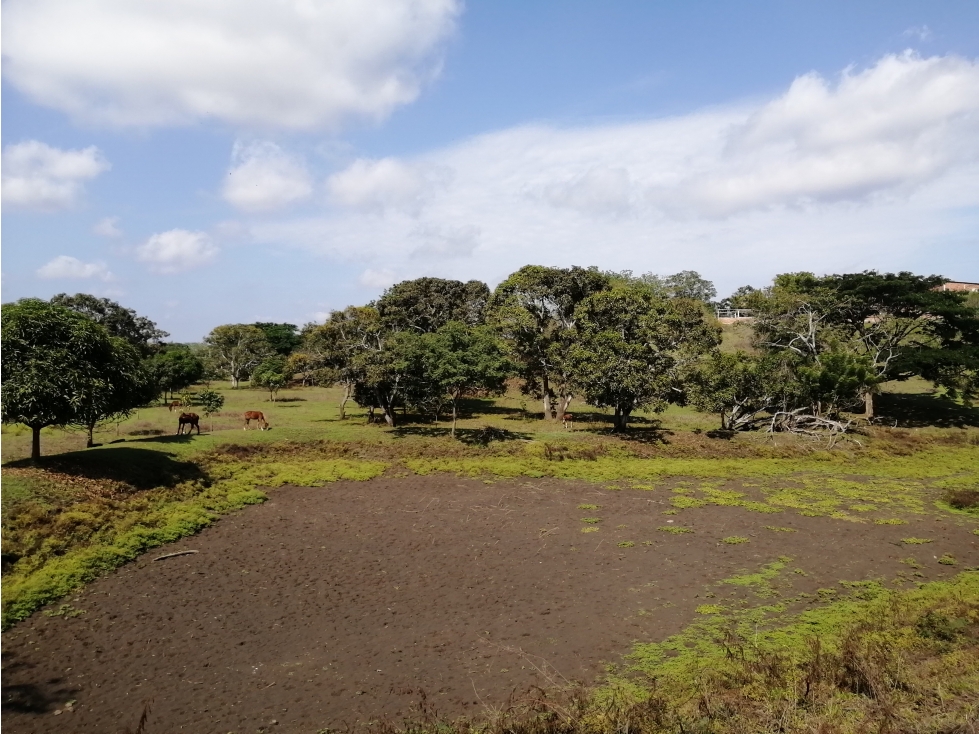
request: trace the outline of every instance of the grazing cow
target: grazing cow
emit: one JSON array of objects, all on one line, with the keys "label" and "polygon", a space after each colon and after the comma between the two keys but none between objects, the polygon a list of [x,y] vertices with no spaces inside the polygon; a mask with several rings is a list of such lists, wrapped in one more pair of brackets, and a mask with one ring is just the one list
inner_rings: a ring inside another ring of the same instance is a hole
[{"label": "grazing cow", "polygon": [[263,413],[259,411],[248,411],[244,413],[244,420],[245,424],[242,430],[247,430],[248,427],[253,419],[262,431],[266,430],[269,426],[267,421]]},{"label": "grazing cow", "polygon": [[176,408],[182,406],[182,402],[180,400],[176,400],[168,403],[168,411],[171,412]]},{"label": "grazing cow", "polygon": [[187,435],[192,435],[193,428],[197,428],[198,435],[200,435],[199,416],[195,413],[181,413],[178,420],[179,422],[177,435],[182,435],[185,425],[188,426]]},{"label": "grazing cow", "polygon": [[562,424],[565,429],[569,429],[573,430],[574,424],[574,418],[573,414],[568,413],[564,413],[563,416]]}]

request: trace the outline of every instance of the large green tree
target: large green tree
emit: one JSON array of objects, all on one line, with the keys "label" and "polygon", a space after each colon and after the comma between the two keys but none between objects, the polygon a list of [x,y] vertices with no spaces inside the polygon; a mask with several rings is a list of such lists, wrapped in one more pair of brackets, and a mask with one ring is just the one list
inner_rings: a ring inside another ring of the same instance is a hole
[{"label": "large green tree", "polygon": [[106,298],[101,298],[88,294],[80,293],[70,296],[66,292],[52,297],[51,303],[78,312],[104,327],[110,335],[124,339],[138,349],[145,356],[151,353],[169,333],[158,328],[156,323],[145,317],[139,315],[132,309],[125,308],[116,302]]},{"label": "large green tree", "polygon": [[251,383],[256,386],[261,387],[269,391],[270,401],[274,402],[279,390],[287,384],[289,379],[287,358],[279,355],[275,355],[262,361],[251,373]]},{"label": "large green tree", "polygon": [[162,392],[165,398],[168,393],[172,397],[173,393],[181,391],[198,382],[205,376],[205,363],[188,348],[183,345],[167,345],[162,351],[146,360],[146,368],[149,373],[158,392]]},{"label": "large green tree", "polygon": [[[829,355],[849,354],[850,372],[866,369],[865,379],[840,383],[856,385],[850,402],[862,399],[866,416],[873,416],[873,398],[877,385],[886,380],[902,380],[919,374],[970,399],[976,392],[976,368],[979,363],[979,321],[974,310],[966,306],[964,294],[940,289],[945,279],[939,276],[919,276],[905,271],[897,274],[869,272],[818,277],[808,272],[778,275],[772,286],[750,298],[757,317],[753,325],[759,347],[793,354],[803,370],[819,369]],[[834,357],[827,376],[842,369],[839,355]],[[838,394],[838,408],[848,401]]]},{"label": "large green tree", "polygon": [[463,323],[452,321],[441,327],[438,331],[423,338],[423,379],[425,383],[433,385],[438,393],[447,395],[452,407],[452,421],[451,436],[455,436],[459,401],[464,397],[480,393],[490,395],[502,394],[512,367],[494,331],[486,326],[470,327]]},{"label": "large green tree", "polygon": [[206,357],[214,371],[230,377],[233,388],[237,388],[242,379],[247,379],[251,371],[267,357],[272,354],[272,350],[263,331],[256,326],[244,324],[230,324],[215,327],[204,340],[207,347]]},{"label": "large green tree", "polygon": [[140,403],[143,397],[140,388],[144,378],[135,349],[113,340],[105,328],[73,310],[36,299],[25,299],[2,307],[2,420],[21,423],[32,429],[32,460],[40,458],[40,432],[44,427],[84,424],[89,425],[111,415],[123,412]]},{"label": "large green tree", "polygon": [[466,282],[430,277],[424,277],[399,283],[387,289],[374,305],[386,329],[393,331],[414,331],[422,333],[433,333],[452,320],[472,326],[483,323],[485,309],[490,297],[490,290],[486,284],[476,280]]},{"label": "large green tree", "polygon": [[265,335],[271,349],[277,354],[285,357],[291,354],[301,343],[301,338],[297,330],[297,325],[286,323],[257,322],[252,325],[261,330]]},{"label": "large green tree", "polygon": [[568,351],[568,359],[575,385],[591,405],[614,408],[614,430],[625,430],[632,413],[639,409],[663,410],[668,402],[683,398],[681,376],[688,372],[692,363],[719,344],[720,330],[706,319],[702,305],[688,299],[661,299],[642,288],[627,287],[595,293],[582,301],[575,311],[575,339]]},{"label": "large green tree", "polygon": [[332,377],[344,388],[339,406],[340,420],[345,419],[346,405],[353,396],[357,383],[363,379],[367,352],[379,350],[383,343],[383,331],[377,310],[370,307],[350,307],[343,310],[332,311],[323,325],[310,324],[303,328],[302,352],[309,357],[311,370],[330,370]]},{"label": "large green tree", "polygon": [[85,383],[79,391],[81,397],[76,416],[68,423],[85,429],[87,434],[87,448],[94,445],[94,429],[100,422],[128,417],[136,407],[149,403],[156,396],[156,387],[151,376],[147,371],[138,351],[132,344],[118,337],[110,337],[110,347],[100,366],[98,376]]},{"label": "large green tree", "polygon": [[522,392],[542,400],[545,420],[552,417],[552,399],[558,399],[557,418],[561,419],[573,396],[573,382],[567,359],[568,351],[574,339],[575,309],[585,298],[610,287],[611,277],[593,268],[572,267],[563,269],[538,266],[526,266],[511,275],[495,289],[488,313],[488,321],[503,339],[523,381]]}]

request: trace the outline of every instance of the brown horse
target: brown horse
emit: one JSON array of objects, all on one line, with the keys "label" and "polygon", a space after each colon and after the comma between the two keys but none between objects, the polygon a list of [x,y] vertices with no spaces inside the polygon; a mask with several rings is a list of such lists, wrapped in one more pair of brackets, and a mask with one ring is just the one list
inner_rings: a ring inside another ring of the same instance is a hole
[{"label": "brown horse", "polygon": [[564,413],[563,416],[562,424],[564,428],[573,430],[574,426],[574,418],[573,414],[569,413]]},{"label": "brown horse", "polygon": [[188,428],[187,435],[192,435],[193,428],[197,428],[198,435],[200,435],[199,416],[195,413],[181,413],[178,420],[179,422],[177,435],[182,435],[185,424]]},{"label": "brown horse", "polygon": [[167,403],[168,411],[171,412],[176,408],[182,406],[182,401],[178,400]]},{"label": "brown horse", "polygon": [[259,411],[248,411],[244,413],[244,420],[245,424],[242,430],[246,430],[253,419],[257,424],[262,431],[266,430],[269,426],[267,421],[263,413]]}]

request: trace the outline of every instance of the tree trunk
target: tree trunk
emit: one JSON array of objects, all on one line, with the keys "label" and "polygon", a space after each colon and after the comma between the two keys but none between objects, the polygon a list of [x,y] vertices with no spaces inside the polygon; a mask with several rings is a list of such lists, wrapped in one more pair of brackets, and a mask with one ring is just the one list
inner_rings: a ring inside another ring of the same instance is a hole
[{"label": "tree trunk", "polygon": [[547,420],[551,419],[551,400],[548,380],[546,375],[542,378],[543,397],[544,419]]},{"label": "tree trunk", "polygon": [[727,429],[725,418],[725,412],[723,408],[720,412],[720,427],[722,431]]},{"label": "tree trunk", "polygon": [[232,389],[237,389],[239,384],[239,380],[237,376],[236,375],[232,375],[231,381]]},{"label": "tree trunk", "polygon": [[342,399],[339,405],[339,420],[345,420],[345,405],[348,401],[350,397],[351,387],[348,382],[345,386],[345,391]]},{"label": "tree trunk", "polygon": [[616,406],[614,420],[614,431],[623,431],[627,430],[628,420],[632,410]]},{"label": "tree trunk", "polygon": [[455,433],[457,418],[457,399],[453,397],[452,404],[452,425],[450,434],[453,439],[455,437]]},{"label": "tree trunk", "polygon": [[562,395],[559,401],[559,406],[557,414],[557,420],[563,421],[566,412],[569,406],[573,396],[570,394]]},{"label": "tree trunk", "polygon": [[36,461],[40,459],[40,434],[41,428],[32,426],[32,439],[31,460]]},{"label": "tree trunk", "polygon": [[868,420],[874,416],[874,395],[872,391],[868,390],[865,394],[864,398],[865,408],[865,416]]},{"label": "tree trunk", "polygon": [[385,421],[389,427],[395,427],[396,421],[395,414],[390,402],[386,399],[382,399],[379,391],[375,390],[375,397],[382,410]]},{"label": "tree trunk", "polygon": [[87,441],[86,448],[90,448],[94,446],[94,441],[93,436],[95,424],[93,422],[87,426]]}]

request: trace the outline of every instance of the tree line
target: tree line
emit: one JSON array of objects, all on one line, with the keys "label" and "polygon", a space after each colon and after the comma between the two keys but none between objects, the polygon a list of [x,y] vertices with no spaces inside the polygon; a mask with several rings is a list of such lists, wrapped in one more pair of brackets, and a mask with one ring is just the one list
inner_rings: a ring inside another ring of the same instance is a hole
[{"label": "tree line", "polygon": [[[777,431],[834,420],[841,412],[861,409],[869,418],[880,383],[920,375],[965,401],[973,400],[979,383],[979,309],[965,294],[942,290],[943,277],[869,272],[839,275],[783,274],[763,289],[745,286],[718,304],[714,285],[691,270],[668,276],[601,271],[597,268],[524,266],[491,290],[486,284],[426,277],[395,284],[370,304],[333,311],[323,324],[256,323],[219,325],[198,345],[168,344],[155,323],[114,302],[84,294],[61,294],[48,301],[26,299],[3,306],[3,421],[28,424],[34,434],[32,454],[39,455],[39,430],[48,425],[79,425],[91,434],[97,422],[121,416],[159,396],[170,396],[204,380],[229,379],[234,388],[246,380],[269,391],[270,399],[294,378],[306,384],[339,385],[341,419],[350,399],[395,427],[399,408],[434,417],[451,416],[453,433],[463,397],[500,395],[515,378],[523,394],[540,402],[544,418],[561,419],[574,399],[613,411],[613,429],[625,431],[634,412],[687,404],[718,415],[722,430],[747,430],[765,423]],[[717,306],[751,309],[750,344],[735,352],[721,350],[721,328],[713,314]],[[217,392],[199,393],[210,413],[219,409]]]}]

